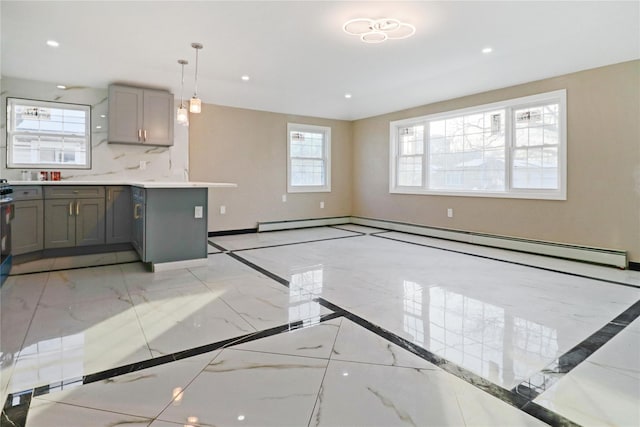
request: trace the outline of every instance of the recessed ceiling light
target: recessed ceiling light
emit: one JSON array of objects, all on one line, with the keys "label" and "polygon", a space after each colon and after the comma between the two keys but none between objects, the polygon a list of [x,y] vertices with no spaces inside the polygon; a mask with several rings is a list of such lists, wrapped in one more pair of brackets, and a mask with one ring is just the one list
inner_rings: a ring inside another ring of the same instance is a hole
[{"label": "recessed ceiling light", "polygon": [[67,88],[65,85],[57,85],[56,87],[59,89],[64,90]]},{"label": "recessed ceiling light", "polygon": [[250,80],[250,76],[246,75],[241,76],[241,79],[244,81],[248,81]]},{"label": "recessed ceiling light", "polygon": [[351,99],[352,98],[352,94],[350,93],[345,93],[344,97],[347,99]]},{"label": "recessed ceiling light", "polygon": [[57,41],[53,40],[47,40],[46,43],[48,46],[53,47],[59,47],[59,43]]},{"label": "recessed ceiling light", "polygon": [[103,127],[101,125],[97,125],[96,128],[96,129],[100,129]]},{"label": "recessed ceiling light", "polygon": [[237,420],[242,421],[246,418],[245,417],[244,415],[239,415],[237,418]]},{"label": "recessed ceiling light", "polygon": [[491,53],[493,49],[491,47],[487,47],[482,49],[482,53],[487,54],[487,53]]},{"label": "recessed ceiling light", "polygon": [[100,117],[102,118],[106,118],[106,115],[105,114],[101,114]]}]

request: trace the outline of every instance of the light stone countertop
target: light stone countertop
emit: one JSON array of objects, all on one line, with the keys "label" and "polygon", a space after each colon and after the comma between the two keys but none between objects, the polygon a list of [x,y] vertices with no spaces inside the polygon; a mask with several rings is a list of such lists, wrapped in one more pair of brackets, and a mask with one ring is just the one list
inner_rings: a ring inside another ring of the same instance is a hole
[{"label": "light stone countertop", "polygon": [[9,184],[13,186],[27,185],[31,186],[42,185],[50,186],[48,185],[76,185],[80,186],[84,185],[99,186],[129,185],[144,188],[236,188],[238,184],[232,183],[200,182],[171,182],[151,181],[147,182],[125,181],[71,181],[68,180],[64,181],[10,181]]}]

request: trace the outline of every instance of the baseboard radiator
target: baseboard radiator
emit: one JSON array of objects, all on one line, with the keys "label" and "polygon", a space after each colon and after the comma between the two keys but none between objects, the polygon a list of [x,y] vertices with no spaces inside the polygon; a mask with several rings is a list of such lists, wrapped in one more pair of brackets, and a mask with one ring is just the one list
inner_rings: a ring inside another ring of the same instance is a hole
[{"label": "baseboard radiator", "polygon": [[358,217],[351,217],[351,223],[366,226],[450,240],[517,251],[600,264],[613,266],[621,268],[627,268],[627,251],[582,246],[494,235],[437,228],[384,220],[373,219]]}]

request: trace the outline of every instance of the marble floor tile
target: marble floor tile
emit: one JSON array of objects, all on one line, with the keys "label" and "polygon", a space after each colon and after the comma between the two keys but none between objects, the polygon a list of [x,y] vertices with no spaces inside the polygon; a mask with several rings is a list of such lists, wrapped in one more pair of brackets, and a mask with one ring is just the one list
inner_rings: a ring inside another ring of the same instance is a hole
[{"label": "marble floor tile", "polygon": [[120,265],[126,287],[131,295],[168,289],[187,288],[203,289],[205,284],[197,277],[189,269],[179,269],[167,271],[151,273],[147,271],[142,263],[130,263]]},{"label": "marble floor tile", "polygon": [[99,300],[70,306],[47,306],[39,305],[29,329],[23,347],[16,360],[14,370],[9,387],[9,391],[18,391],[99,371],[133,362],[147,359],[151,356],[144,336],[131,302],[119,300]]},{"label": "marble floor tile", "polygon": [[43,306],[68,305],[103,299],[118,299],[129,300],[129,296],[120,266],[115,265],[101,267],[54,271],[50,273],[48,281],[40,302]]},{"label": "marble floor tile", "polygon": [[340,325],[343,320],[339,318],[327,321],[305,328],[297,329],[277,335],[234,346],[233,349],[268,353],[329,359],[332,353]]},{"label": "marble floor tile", "polygon": [[152,420],[113,412],[103,411],[59,403],[38,399],[34,399],[31,404],[26,423],[26,427],[50,427],[54,426],[75,427],[112,427],[116,426],[127,427],[146,427]]},{"label": "marble floor tile", "polygon": [[615,425],[620,426],[640,426],[640,333],[637,329],[640,319],[636,319],[631,326],[623,330],[606,344],[535,399],[537,403],[585,426]]},{"label": "marble floor tile", "polygon": [[208,256],[207,266],[195,267],[188,269],[193,275],[206,284],[210,284],[241,277],[247,277],[251,276],[258,277],[265,277],[250,267],[224,254],[215,254]]},{"label": "marble floor tile", "polygon": [[220,350],[141,370],[74,388],[50,393],[37,398],[40,401],[50,401],[92,409],[114,412],[146,418],[154,418],[159,414],[170,404],[179,405],[181,401],[181,393],[200,372],[219,354]]},{"label": "marble floor tile", "polygon": [[228,250],[236,250],[294,243],[300,243],[323,239],[331,239],[358,235],[355,233],[328,227],[311,228],[246,234],[212,237],[210,240]]},{"label": "marble floor tile", "polygon": [[332,360],[329,364],[311,420],[310,426],[362,425],[373,426],[428,425],[457,426],[464,425],[464,420],[454,393],[445,373],[440,371],[347,362]]},{"label": "marble floor tile", "polygon": [[55,258],[46,258],[18,264],[13,264],[10,273],[12,275],[16,275],[33,273],[46,272],[44,273],[51,271],[55,262]]},{"label": "marble floor tile", "polygon": [[434,365],[412,353],[382,338],[370,331],[354,323],[347,319],[343,319],[335,342],[331,356],[331,360],[355,362],[421,369],[439,369]]},{"label": "marble floor tile", "polygon": [[258,426],[305,426],[309,421],[325,370],[328,360],[306,357],[302,357],[226,349],[184,390],[180,405],[171,405],[159,415],[158,420],[188,424],[188,417],[195,417],[201,425],[227,425],[236,424],[241,420],[243,425]]},{"label": "marble floor tile", "polygon": [[167,289],[151,292],[147,292],[143,295],[133,295],[132,300],[145,337],[153,356],[159,356],[193,348],[235,337],[257,331],[225,302],[221,298],[222,294],[203,287],[203,291],[190,288]]}]

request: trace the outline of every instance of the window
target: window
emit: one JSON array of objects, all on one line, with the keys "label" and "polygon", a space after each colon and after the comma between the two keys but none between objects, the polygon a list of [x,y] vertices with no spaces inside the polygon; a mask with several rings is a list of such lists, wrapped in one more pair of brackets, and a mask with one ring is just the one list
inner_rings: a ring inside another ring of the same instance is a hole
[{"label": "window", "polygon": [[331,191],[330,177],[331,173],[330,163],[331,129],[327,127],[308,125],[294,124],[288,123],[288,192],[327,192]]},{"label": "window", "polygon": [[62,169],[87,169],[91,168],[90,106],[82,105],[11,98],[7,98],[7,168],[25,168],[48,167]]},{"label": "window", "polygon": [[507,101],[399,121],[390,122],[390,192],[397,193],[553,199],[566,200],[566,90],[561,90]]}]

